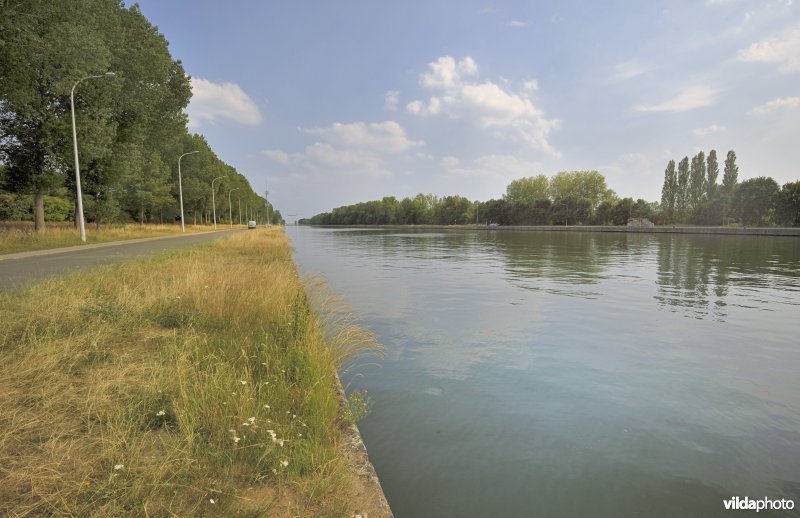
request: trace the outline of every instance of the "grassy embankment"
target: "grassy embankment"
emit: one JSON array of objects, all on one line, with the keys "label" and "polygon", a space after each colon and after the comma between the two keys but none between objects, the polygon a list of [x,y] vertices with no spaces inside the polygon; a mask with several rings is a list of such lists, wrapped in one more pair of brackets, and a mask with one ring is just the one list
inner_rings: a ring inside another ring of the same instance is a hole
[{"label": "grassy embankment", "polygon": [[[0,222],[0,254],[4,254],[80,245],[81,243],[78,230],[74,228],[72,223],[48,223],[44,231],[36,233],[32,222]],[[142,238],[156,237],[181,233],[180,225],[138,224],[116,224],[102,225],[100,231],[96,230],[94,225],[86,225],[87,244]],[[213,230],[213,226],[186,225],[186,232],[200,232]],[[229,228],[227,224],[218,227],[223,230]]]},{"label": "grassy embankment", "polygon": [[373,337],[343,316],[326,337],[319,320],[310,310],[304,288],[293,264],[287,237],[278,229],[253,231],[192,248],[49,281],[24,290],[0,295],[0,515],[198,516],[353,516],[352,476],[343,453],[341,429],[350,420],[335,389],[335,369],[355,353],[376,347]]}]

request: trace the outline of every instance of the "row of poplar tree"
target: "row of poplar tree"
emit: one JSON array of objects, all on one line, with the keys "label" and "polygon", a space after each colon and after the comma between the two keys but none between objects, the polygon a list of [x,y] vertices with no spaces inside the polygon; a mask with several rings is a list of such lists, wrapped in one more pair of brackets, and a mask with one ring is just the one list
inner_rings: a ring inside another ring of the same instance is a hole
[{"label": "row of poplar tree", "polygon": [[690,223],[704,225],[716,225],[733,223],[758,226],[780,225],[785,226],[800,226],[800,181],[789,182],[780,187],[774,179],[764,176],[751,178],[738,182],[739,168],[736,163],[736,153],[731,149],[726,155],[721,183],[717,183],[719,168],[716,150],[711,150],[706,157],[702,150],[690,160],[686,156],[676,165],[674,159],[669,162],[666,169],[662,188],[661,209],[666,223]]},{"label": "row of poplar tree", "polygon": [[[212,178],[226,177],[215,183],[217,216],[228,216],[227,193],[237,189],[233,201],[234,222],[244,213],[267,212],[266,200],[254,191],[245,177],[218,158],[202,136],[188,133],[185,109],[191,98],[190,79],[179,60],[172,59],[166,38],[145,18],[136,4],[126,8],[119,0],[30,0],[13,2],[0,0],[0,192],[5,218],[33,217],[38,229],[43,228],[46,214],[52,219],[73,218],[55,210],[60,206],[74,207],[76,187],[72,145],[70,93],[77,81],[93,74],[101,77],[85,80],[73,89],[83,194],[88,219],[95,221],[173,222],[180,217],[178,205],[178,157],[190,151],[199,151],[182,159],[183,193],[186,222],[208,222],[212,212]],[[272,222],[281,222],[280,212],[271,210]]]},{"label": "row of poplar tree", "polygon": [[676,167],[675,160],[670,160],[665,171],[665,176],[662,189],[661,206],[668,221],[673,222],[689,222],[702,208],[705,203],[720,200],[728,205],[738,179],[738,167],[736,163],[736,153],[732,150],[728,151],[724,166],[724,172],[721,185],[716,184],[719,173],[719,167],[716,150],[711,150],[706,158],[703,150],[693,157],[690,164],[688,156],[683,158]]}]

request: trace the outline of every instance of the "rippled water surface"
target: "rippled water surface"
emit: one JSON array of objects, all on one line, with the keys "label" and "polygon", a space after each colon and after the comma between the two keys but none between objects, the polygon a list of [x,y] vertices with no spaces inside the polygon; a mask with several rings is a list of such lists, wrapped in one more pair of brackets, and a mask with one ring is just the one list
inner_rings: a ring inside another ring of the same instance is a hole
[{"label": "rippled water surface", "polygon": [[730,516],[721,501],[732,496],[791,498],[800,506],[800,238],[493,231],[426,232],[289,227],[297,261],[303,273],[321,273],[386,347],[386,355],[343,372],[345,385],[368,390],[376,402],[372,413],[359,425],[390,504],[398,517],[570,516]]}]

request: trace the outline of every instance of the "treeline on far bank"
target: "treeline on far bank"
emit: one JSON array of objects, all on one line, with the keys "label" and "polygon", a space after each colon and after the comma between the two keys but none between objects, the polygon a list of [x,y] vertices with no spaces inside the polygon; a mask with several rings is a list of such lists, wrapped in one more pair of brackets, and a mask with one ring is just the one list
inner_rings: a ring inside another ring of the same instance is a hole
[{"label": "treeline on far bank", "polygon": [[712,149],[707,160],[702,152],[694,157],[690,167],[688,157],[683,159],[676,170],[673,160],[667,168],[661,203],[641,199],[621,198],[607,186],[605,177],[597,171],[578,171],[560,172],[549,178],[543,175],[520,178],[510,182],[502,198],[485,201],[473,201],[458,195],[439,197],[432,194],[420,194],[400,200],[392,196],[381,199],[344,206],[299,221],[300,224],[323,225],[462,224],[536,225],[625,225],[634,220],[648,220],[656,224],[686,223],[700,225],[740,224],[750,226],[800,226],[800,181],[787,183],[781,188],[772,178],[756,177],[739,183],[735,152],[729,151],[722,184],[717,184],[716,152]]},{"label": "treeline on far bank", "polygon": [[[187,223],[209,223],[212,218],[212,179],[224,177],[214,183],[217,220],[229,219],[227,193],[231,193],[233,220],[250,216],[260,211],[260,221],[266,221],[267,200],[256,193],[245,177],[219,159],[202,136],[188,133],[185,109],[192,95],[189,78],[179,60],[172,59],[166,38],[146,19],[135,3],[127,9],[119,0],[63,0],[56,2],[36,0],[21,2],[0,2],[0,220],[34,220],[38,230],[48,221],[75,220],[76,192],[70,94],[74,90],[76,128],[85,216],[92,222],[171,222],[179,220],[178,161],[182,154],[197,151],[181,159],[184,211]],[[282,222],[280,213],[269,207],[271,222]]]}]

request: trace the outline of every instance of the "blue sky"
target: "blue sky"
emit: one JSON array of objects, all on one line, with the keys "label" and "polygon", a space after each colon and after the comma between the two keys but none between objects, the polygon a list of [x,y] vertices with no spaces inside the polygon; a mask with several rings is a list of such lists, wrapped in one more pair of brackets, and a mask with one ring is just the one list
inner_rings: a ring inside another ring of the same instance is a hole
[{"label": "blue sky", "polygon": [[168,39],[173,57],[181,60],[193,80],[194,97],[188,109],[191,131],[204,134],[220,157],[246,175],[258,191],[268,182],[271,200],[283,213],[309,216],[342,205],[389,195],[401,197],[418,193],[455,194],[483,200],[501,196],[512,178],[577,169],[598,169],[618,195],[658,200],[667,161],[716,148],[722,162],[728,149],[736,150],[741,179],[765,175],[783,183],[800,179],[800,10],[791,0],[625,1],[482,2],[404,1],[231,2],[146,0],[139,3],[144,14]]}]

